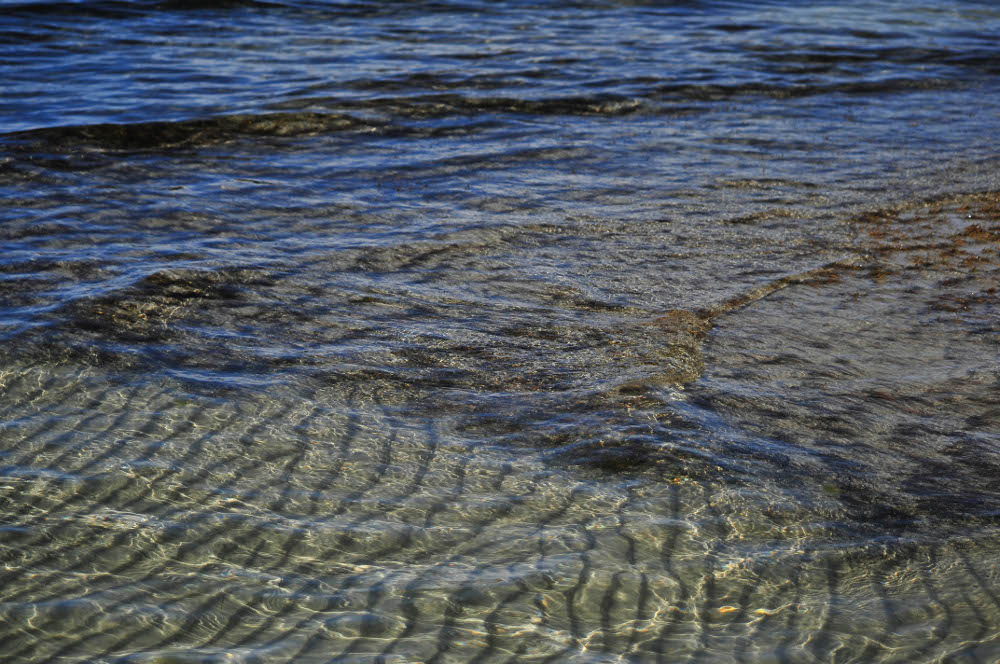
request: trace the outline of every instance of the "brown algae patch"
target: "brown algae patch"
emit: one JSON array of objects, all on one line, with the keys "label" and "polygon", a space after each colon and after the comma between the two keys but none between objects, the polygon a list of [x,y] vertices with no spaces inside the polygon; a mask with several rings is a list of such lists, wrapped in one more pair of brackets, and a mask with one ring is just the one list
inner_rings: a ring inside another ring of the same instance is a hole
[{"label": "brown algae patch", "polygon": [[801,279],[780,293],[731,310],[706,343],[706,373],[688,389],[690,398],[746,435],[780,443],[798,477],[819,479],[825,495],[834,496],[853,522],[869,524],[880,531],[918,533],[930,524],[959,530],[992,520],[1000,508],[1000,470],[994,458],[1000,422],[1000,367],[997,361],[1000,338],[1000,194],[990,193],[955,197],[869,213],[850,220],[857,232],[858,256],[853,263],[833,265],[818,279]]},{"label": "brown algae patch", "polygon": [[[999,285],[996,270],[1000,265],[1000,193],[966,195],[866,212],[850,220],[856,231],[857,241],[850,257],[830,262],[817,268],[785,276],[760,285],[711,307],[691,311],[680,309],[671,310],[643,324],[658,329],[666,343],[696,348],[721,317],[735,312],[791,286],[809,286],[815,288],[839,284],[849,275],[865,277],[875,288],[891,277],[907,273],[926,276],[930,273],[951,273],[942,283],[940,298],[953,299],[958,307],[996,303]],[[758,213],[754,217],[786,216],[782,210],[774,214]],[[964,295],[953,294],[949,289],[960,284]],[[856,291],[853,297],[864,297],[865,291]]]}]

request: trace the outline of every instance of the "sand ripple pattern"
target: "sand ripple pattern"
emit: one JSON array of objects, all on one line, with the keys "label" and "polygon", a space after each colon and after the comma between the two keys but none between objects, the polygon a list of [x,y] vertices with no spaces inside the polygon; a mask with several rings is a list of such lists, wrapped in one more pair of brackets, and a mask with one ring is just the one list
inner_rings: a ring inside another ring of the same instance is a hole
[{"label": "sand ripple pattern", "polygon": [[[704,355],[704,371],[667,380],[574,383],[548,376],[536,401],[525,374],[497,366],[496,378],[512,399],[493,407],[485,379],[460,372],[439,400],[441,374],[411,375],[413,366],[364,372],[296,371],[291,380],[219,390],[211,385],[211,357],[173,374],[105,363],[44,344],[95,333],[120,344],[155,345],[184,326],[155,328],[136,316],[131,337],[114,320],[102,329],[85,326],[97,307],[117,306],[124,317],[131,298],[157,306],[156,297],[190,302],[178,321],[220,305],[230,293],[216,282],[155,275],[114,302],[97,298],[60,313],[60,335],[39,337],[30,357],[8,356],[0,377],[3,393],[0,435],[0,651],[11,662],[614,662],[990,662],[1000,657],[996,467],[998,395],[996,378],[997,199],[987,195],[876,213],[854,220],[859,236],[856,261],[814,271],[721,309],[690,312],[706,325],[673,332],[636,313],[636,326]],[[953,376],[911,372],[891,390],[879,382],[900,378],[898,365],[842,362],[855,338],[827,334],[835,322],[870,343],[859,313],[916,317],[914,342],[926,350],[939,341],[934,324],[968,331],[953,340]],[[782,312],[801,317],[800,336],[777,341],[766,325]],[[234,272],[241,289],[271,289],[281,280]]]}]

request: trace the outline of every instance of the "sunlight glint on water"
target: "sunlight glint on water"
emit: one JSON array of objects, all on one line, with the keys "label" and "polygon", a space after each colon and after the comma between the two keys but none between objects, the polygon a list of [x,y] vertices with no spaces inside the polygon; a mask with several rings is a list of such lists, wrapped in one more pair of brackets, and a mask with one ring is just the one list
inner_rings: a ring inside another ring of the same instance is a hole
[{"label": "sunlight glint on water", "polygon": [[0,652],[10,662],[988,662],[1000,659],[996,516],[1000,511],[998,328],[1000,229],[996,150],[1000,17],[990,3],[620,3],[128,2],[0,4],[0,339]]}]

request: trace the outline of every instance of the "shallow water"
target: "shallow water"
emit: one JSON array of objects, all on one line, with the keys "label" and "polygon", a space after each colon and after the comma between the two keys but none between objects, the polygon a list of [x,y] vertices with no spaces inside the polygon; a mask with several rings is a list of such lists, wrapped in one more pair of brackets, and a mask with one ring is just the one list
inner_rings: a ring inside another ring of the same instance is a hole
[{"label": "shallow water", "polygon": [[558,662],[991,662],[1000,658],[998,309],[1000,226],[997,137],[1000,15],[991,3],[573,3],[7,2],[0,4],[0,245],[0,653],[17,662]]}]

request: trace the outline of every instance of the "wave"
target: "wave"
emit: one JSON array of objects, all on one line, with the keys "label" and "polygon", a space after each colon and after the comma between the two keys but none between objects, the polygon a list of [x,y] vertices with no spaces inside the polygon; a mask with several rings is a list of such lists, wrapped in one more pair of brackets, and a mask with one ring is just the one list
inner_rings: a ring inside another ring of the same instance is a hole
[{"label": "wave", "polygon": [[[452,93],[425,95],[379,97],[363,100],[323,97],[304,97],[271,105],[272,112],[257,114],[238,114],[180,120],[127,123],[106,123],[47,127],[0,134],[0,140],[12,147],[77,148],[83,146],[104,150],[135,151],[213,145],[247,137],[289,138],[349,132],[422,138],[439,136],[493,126],[496,116],[510,115],[536,117],[571,116],[617,117],[626,115],[677,116],[711,111],[706,103],[758,98],[785,99],[829,95],[878,95],[953,88],[960,84],[946,79],[898,77],[875,81],[852,81],[822,84],[773,83],[707,84],[670,83],[655,85],[639,96],[604,94],[528,99],[506,96],[475,96]],[[451,124],[417,124],[429,120],[451,120]]]},{"label": "wave", "polygon": [[85,146],[109,150],[132,151],[217,144],[240,137],[294,137],[346,131],[370,131],[384,127],[385,123],[344,114],[302,113],[275,113],[261,115],[245,114],[167,122],[111,123],[43,128],[10,133],[3,135],[12,145],[25,147],[70,148]]},{"label": "wave", "polygon": [[45,0],[35,1],[28,0],[21,2],[2,2],[0,6],[6,16],[81,16],[110,19],[131,17],[157,11],[168,11],[210,9],[224,9],[254,7],[281,7],[281,3],[268,2],[264,0],[148,0],[144,1],[122,0],[104,0],[97,2],[74,0],[50,1]]}]

